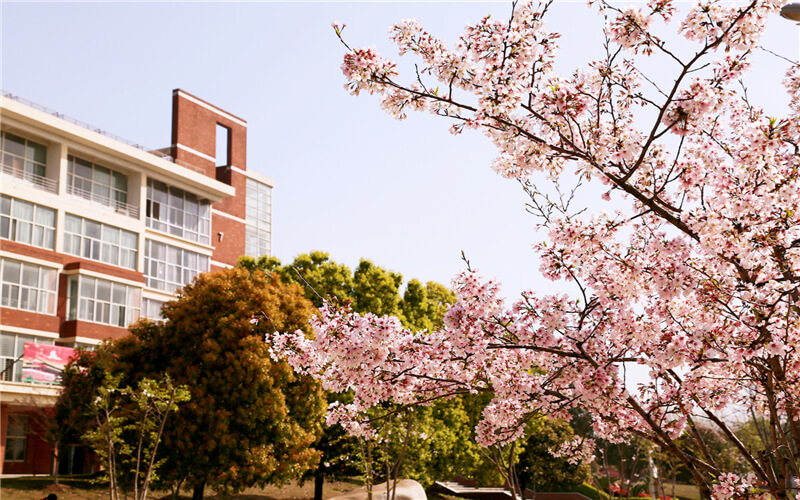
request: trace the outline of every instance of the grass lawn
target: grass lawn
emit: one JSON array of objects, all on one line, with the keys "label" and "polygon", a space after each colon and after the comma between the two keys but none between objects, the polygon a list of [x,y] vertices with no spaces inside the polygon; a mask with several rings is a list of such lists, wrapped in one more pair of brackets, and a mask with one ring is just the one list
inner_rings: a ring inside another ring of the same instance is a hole
[{"label": "grass lawn", "polygon": [[[109,492],[106,485],[97,485],[90,483],[87,478],[79,478],[61,477],[59,486],[54,486],[49,476],[3,479],[0,483],[0,497],[4,500],[38,500],[52,493],[58,494],[58,500],[105,500],[109,498]],[[237,500],[308,500],[313,499],[314,487],[312,480],[301,486],[294,482],[280,487],[272,486],[265,488],[252,488],[230,498]],[[351,482],[325,482],[323,498],[329,498],[358,487],[358,484]],[[169,492],[153,492],[147,498],[155,500],[172,498]],[[207,488],[204,499],[217,500],[223,498],[216,495],[211,489]],[[191,491],[184,491],[181,495],[182,500],[191,499]],[[428,499],[445,498],[430,495]]]}]

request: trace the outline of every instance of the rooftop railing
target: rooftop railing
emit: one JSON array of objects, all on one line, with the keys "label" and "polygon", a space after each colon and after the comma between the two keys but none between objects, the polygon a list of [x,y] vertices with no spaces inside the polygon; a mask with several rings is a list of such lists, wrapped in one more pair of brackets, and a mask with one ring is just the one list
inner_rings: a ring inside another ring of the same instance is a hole
[{"label": "rooftop railing", "polygon": [[3,177],[8,176],[25,182],[45,191],[52,193],[58,193],[58,181],[20,169],[14,168],[8,165],[2,165],[2,172],[0,175]]},{"label": "rooftop railing", "polygon": [[68,185],[67,188],[67,193],[71,195],[77,196],[110,208],[117,212],[133,218],[138,219],[139,215],[139,207],[116,200],[114,200],[107,196],[99,195],[83,189]]},{"label": "rooftop railing", "polygon": [[198,173],[205,174],[205,169],[200,167],[175,158],[163,152],[156,149],[146,147],[138,143],[134,142],[112,133],[106,131],[70,116],[51,109],[4,90],[0,90],[2,96],[8,98],[39,111],[46,113],[73,124],[125,144],[132,147],[148,153]]}]

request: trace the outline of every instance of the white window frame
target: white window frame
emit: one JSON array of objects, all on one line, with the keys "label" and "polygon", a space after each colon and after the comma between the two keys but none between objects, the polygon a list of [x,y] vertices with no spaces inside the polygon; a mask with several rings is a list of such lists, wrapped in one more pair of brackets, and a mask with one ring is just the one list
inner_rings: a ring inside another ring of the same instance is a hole
[{"label": "white window frame", "polygon": [[[0,261],[0,305],[7,308],[30,311],[35,313],[52,315],[56,314],[56,299],[58,276],[58,270],[18,260],[2,257]],[[12,280],[12,270],[15,265],[20,266],[16,280]],[[35,284],[25,281],[26,276],[30,277],[35,272]]]},{"label": "white window frame", "polygon": [[142,311],[141,313],[142,317],[148,318],[158,322],[163,322],[165,319],[162,314],[161,309],[166,302],[159,300],[146,297],[142,299]]},{"label": "white window frame", "polygon": [[271,251],[272,188],[268,185],[247,177],[246,184],[246,223],[245,254],[252,257],[259,257],[263,255],[269,255]]},{"label": "white window frame", "polygon": [[[144,274],[147,280],[146,284],[150,288],[166,291],[171,293],[181,288],[191,281],[199,274],[210,270],[210,258],[206,255],[157,241],[145,239],[145,265]],[[190,261],[194,259],[196,265],[192,266]]]},{"label": "white window frame", "polygon": [[209,201],[176,187],[171,186],[148,177],[147,186],[146,219],[147,227],[189,240],[205,244],[210,244],[211,221],[211,205]]},{"label": "white window frame", "polygon": [[[0,195],[0,238],[51,250],[55,250],[56,210],[51,208],[5,195]],[[24,209],[30,207],[31,217],[25,219],[21,213]]]},{"label": "white window frame", "polygon": [[[116,170],[90,161],[75,155],[69,154],[68,159],[67,188],[68,193],[111,207],[119,208],[128,206],[128,175]],[[91,178],[78,174],[75,164],[80,163],[91,170]],[[124,187],[117,187],[116,183],[117,179],[123,179]],[[106,183],[102,178],[107,173],[108,179]]]},{"label": "white window frame", "polygon": [[[65,217],[64,226],[64,238],[63,249],[65,253],[129,269],[136,270],[138,262],[138,234],[127,230],[68,213]],[[80,233],[74,232],[69,229],[72,223],[80,224]],[[90,230],[93,225],[97,225],[98,237],[93,237]],[[127,238],[130,242],[132,237],[132,243],[123,247],[123,240]]]},{"label": "white window frame", "polygon": [[121,283],[85,275],[73,275],[68,278],[67,289],[67,321],[76,320],[98,323],[118,327],[126,327],[139,319],[141,307],[141,289]]},{"label": "white window frame", "polygon": [[[27,139],[23,137],[3,131],[0,134],[0,162],[2,163],[3,171],[15,172],[22,173],[26,179],[32,176],[41,177],[45,177],[46,173],[46,168],[47,146]],[[22,155],[9,151],[6,144],[9,135],[15,138],[23,141],[24,154]],[[44,157],[37,160],[35,151],[37,147],[42,149],[44,153]]]}]

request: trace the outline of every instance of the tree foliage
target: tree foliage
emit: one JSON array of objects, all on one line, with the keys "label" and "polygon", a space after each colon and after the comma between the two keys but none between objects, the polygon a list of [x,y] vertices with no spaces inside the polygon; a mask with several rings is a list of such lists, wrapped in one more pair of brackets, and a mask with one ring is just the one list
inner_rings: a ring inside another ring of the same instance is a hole
[{"label": "tree foliage", "polygon": [[120,474],[123,478],[122,486],[132,487],[134,500],[146,500],[151,482],[157,479],[157,471],[163,461],[156,458],[166,422],[170,413],[176,410],[177,406],[190,398],[186,386],[175,386],[168,376],[159,381],[146,378],[140,380],[136,388],[119,386],[123,376],[106,373],[103,384],[96,389],[97,395],[91,406],[94,413],[96,426],[85,433],[84,437],[91,445],[105,467],[105,478],[109,483],[110,496],[112,500],[120,500]]},{"label": "tree foliage", "polygon": [[334,297],[342,303],[348,302],[355,312],[397,316],[410,328],[432,330],[441,326],[447,307],[455,302],[455,295],[446,287],[433,281],[423,284],[417,278],[409,281],[402,296],[400,290],[403,283],[403,275],[376,265],[369,260],[363,258],[354,270],[343,264],[331,260],[327,252],[313,251],[307,254],[298,255],[291,264],[282,265],[276,257],[264,256],[257,258],[241,257],[238,265],[251,270],[260,269],[267,272],[277,272],[286,283],[295,283],[303,287],[305,296],[317,307],[322,307],[325,298]]},{"label": "tree foliage", "polygon": [[91,350],[79,348],[64,369],[62,373],[62,388],[55,406],[55,418],[57,426],[65,430],[64,443],[77,444],[84,442],[83,437],[87,430],[95,427],[93,405],[99,394],[99,388],[103,386],[108,376],[118,373],[117,357],[114,350],[114,341],[105,341]]},{"label": "tree foliage", "polygon": [[[463,410],[461,402],[444,402],[435,409],[423,409],[411,418],[398,418],[384,430],[394,438],[377,445],[373,443],[361,443],[346,434],[340,426],[329,426],[315,447],[324,453],[316,473],[318,482],[323,478],[343,478],[366,473],[362,456],[369,445],[375,480],[386,480],[385,463],[394,463],[405,446],[409,450],[401,464],[403,474],[427,485],[440,478],[450,476],[457,471],[464,474],[481,469],[473,464],[482,463],[471,439],[473,422],[458,416]],[[401,274],[380,267],[362,258],[354,271],[347,266],[332,260],[327,252],[313,251],[297,256],[290,264],[282,265],[276,257],[263,256],[257,259],[249,257],[240,257],[239,266],[251,270],[258,269],[279,274],[284,281],[302,286],[306,297],[320,308],[326,298],[350,304],[357,311],[399,315],[410,328],[433,330],[441,325],[447,306],[455,302],[455,295],[443,285],[433,282],[423,284],[414,278],[407,283],[405,292],[400,296],[403,279]],[[345,405],[352,402],[352,393],[332,393],[328,394],[328,403]],[[413,426],[409,441],[397,437],[406,435],[407,423]]]},{"label": "tree foliage", "polygon": [[[378,94],[385,111],[402,120],[411,109],[449,118],[453,134],[477,128],[486,134],[499,151],[493,169],[523,185],[531,198],[529,206],[547,240],[536,246],[543,278],[568,282],[573,295],[530,290],[508,307],[495,284],[468,269],[455,279],[458,302],[449,309],[442,330],[414,334],[398,320],[328,304],[315,321],[317,341],[289,335],[276,339],[295,366],[324,379],[330,388],[355,391],[353,404],[337,409],[331,417],[359,436],[373,433],[364,417],[368,409],[385,403],[422,404],[457,393],[491,392],[495,397],[484,410],[477,437],[485,446],[512,442],[523,434],[522,422],[537,414],[567,417],[570,408],[583,408],[592,415],[595,436],[613,441],[637,436],[679,459],[706,498],[752,498],[762,491],[779,499],[789,498],[793,478],[800,477],[800,187],[800,65],[791,62],[785,82],[792,102],[785,118],[767,116],[739,87],[766,24],[783,2],[778,0],[752,0],[739,5],[706,0],[681,12],[682,20],[671,24],[690,44],[672,46],[659,36],[676,11],[674,0],[660,0],[627,9],[602,0],[591,3],[606,18],[604,56],[566,76],[556,72],[556,34],[544,24],[550,3],[514,3],[510,19],[498,21],[488,17],[469,27],[452,50],[413,19],[399,22],[389,30],[402,55],[418,57],[417,70],[407,83],[400,80],[397,65],[370,48],[347,48],[342,67],[351,93]],[[764,452],[749,449],[737,438],[724,413],[734,407],[753,407],[766,418]],[[712,426],[747,464],[749,474],[735,473],[708,452],[700,421]],[[614,199],[616,210],[587,214],[581,204],[594,194],[578,190],[588,184],[603,192],[596,203]],[[635,390],[626,386],[626,364],[646,366],[651,380]],[[595,449],[591,441],[574,439],[559,451],[588,459]],[[679,446],[683,435],[696,443],[693,448]],[[340,38],[343,26],[333,25]]]},{"label": "tree foliage", "polygon": [[120,491],[132,491],[135,499],[147,498],[150,483],[157,479],[161,461],[156,458],[167,417],[182,403],[188,400],[189,394],[185,386],[175,386],[167,375],[156,379],[142,378],[133,386],[131,375],[120,361],[123,344],[129,344],[129,339],[104,341],[91,350],[79,349],[64,369],[62,376],[63,389],[54,408],[54,422],[61,430],[63,443],[86,444],[94,450],[105,469],[103,479],[109,483],[111,498],[121,498]]},{"label": "tree foliage", "polygon": [[551,454],[550,449],[556,449],[563,443],[576,438],[575,433],[569,423],[563,420],[538,417],[527,423],[525,430],[525,438],[522,444],[523,450],[520,454],[517,466],[517,471],[522,489],[529,488],[537,492],[548,492],[575,491],[588,477],[588,466],[584,464],[571,462],[568,457],[555,457]]},{"label": "tree foliage", "polygon": [[[392,479],[386,469],[398,468],[399,477],[408,477],[428,486],[437,480],[459,474],[476,479],[480,484],[493,485],[504,483],[491,456],[474,442],[474,429],[480,419],[480,411],[488,401],[483,395],[462,395],[451,399],[434,402],[431,406],[407,409],[400,405],[387,406],[370,413],[371,417],[380,420],[380,435],[377,439],[362,443],[347,437],[340,426],[328,427],[316,447],[324,453],[317,472],[331,478],[339,478],[359,472],[365,473],[361,455],[369,446],[370,466],[375,483]],[[355,271],[330,259],[329,254],[319,251],[296,256],[291,264],[283,266],[275,257],[241,258],[239,265],[247,269],[259,269],[278,273],[284,280],[304,286],[306,297],[322,307],[324,298],[336,297],[339,302],[350,302],[353,309],[360,312],[397,315],[408,329],[433,331],[442,327],[445,313],[455,300],[454,293],[440,283],[409,280],[401,297],[402,275],[386,270],[363,258]],[[538,424],[529,426],[528,433],[535,442],[556,446],[549,438],[554,434],[565,435],[572,430],[564,421],[555,421],[553,430],[541,420]],[[542,446],[537,445],[525,454],[528,462],[554,460]],[[352,393],[329,393],[327,402],[345,406],[352,402]],[[577,467],[566,467],[565,477],[574,474]],[[383,419],[384,414],[393,412],[394,418]],[[534,455],[543,451],[546,456],[537,459]]]},{"label": "tree foliage", "polygon": [[176,488],[187,485],[195,488],[195,497],[201,497],[206,485],[225,496],[250,486],[284,482],[298,477],[306,470],[315,466],[320,455],[312,446],[321,433],[324,410],[324,397],[319,383],[306,376],[297,376],[285,361],[273,361],[270,356],[270,346],[264,342],[265,333],[284,330],[309,332],[309,319],[316,311],[297,285],[283,283],[277,274],[234,268],[200,276],[180,291],[176,299],[165,304],[162,323],[143,321],[131,327],[132,334],[93,352],[83,352],[65,372],[63,400],[65,408],[74,408],[74,418],[85,420],[84,429],[91,425],[91,404],[109,373],[120,377],[120,387],[136,387],[143,379],[169,376],[175,385],[188,386],[191,399],[167,420],[159,454],[163,462],[159,471],[159,484]]},{"label": "tree foliage", "polygon": [[134,364],[144,374],[152,372],[170,374],[176,383],[189,385],[192,398],[169,423],[164,435],[167,452],[163,478],[178,483],[184,481],[196,488],[206,484],[222,494],[234,493],[248,486],[282,482],[297,477],[305,470],[315,465],[319,455],[311,446],[320,434],[324,399],[318,384],[307,377],[297,377],[286,363],[272,361],[263,337],[266,332],[287,330],[308,332],[308,321],[315,310],[296,285],[284,285],[277,276],[235,268],[202,275],[181,290],[176,299],[164,305],[165,323],[141,325],[131,331],[140,344]]}]

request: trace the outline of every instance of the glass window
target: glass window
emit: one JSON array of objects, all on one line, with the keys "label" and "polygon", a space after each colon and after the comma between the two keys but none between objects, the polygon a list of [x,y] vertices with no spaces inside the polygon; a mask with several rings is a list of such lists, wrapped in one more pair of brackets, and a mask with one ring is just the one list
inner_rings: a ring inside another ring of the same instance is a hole
[{"label": "glass window", "polygon": [[64,243],[63,251],[66,253],[104,262],[112,265],[135,270],[137,266],[138,242],[138,234],[70,214],[66,214],[65,218]]},{"label": "glass window", "polygon": [[271,201],[272,187],[248,178],[246,182],[246,228],[245,255],[256,257],[269,254],[271,250]]},{"label": "glass window", "polygon": [[17,177],[39,182],[36,178],[41,178],[45,176],[46,170],[46,164],[47,150],[46,146],[37,143],[14,135],[3,131],[0,135],[0,155],[2,163],[3,172],[11,174]]},{"label": "glass window", "polygon": [[192,280],[197,274],[210,270],[210,260],[208,256],[166,244],[146,239],[145,248],[145,275],[147,279],[147,287],[173,292],[181,288]]},{"label": "glass window", "polygon": [[68,313],[67,320],[84,320],[121,327],[126,327],[139,318],[141,305],[141,289],[110,281],[86,276],[71,276],[69,280],[68,288],[67,309]]},{"label": "glass window", "polygon": [[54,250],[56,211],[52,209],[26,201],[4,195],[0,195],[2,199],[0,206],[0,238],[48,249]]},{"label": "glass window", "polygon": [[156,300],[154,299],[144,298],[142,304],[142,316],[149,318],[156,321],[164,321],[164,318],[162,314],[161,309],[165,302]]},{"label": "glass window", "polygon": [[57,274],[56,270],[29,263],[4,258],[0,260],[2,287],[2,295],[0,299],[0,304],[5,307],[25,310],[43,314],[55,314],[56,302]]},{"label": "glass window", "polygon": [[4,370],[0,380],[7,381],[21,382],[23,363],[22,358],[25,343],[34,343],[48,345],[54,345],[54,340],[50,338],[24,335],[5,332],[0,332],[0,370]]},{"label": "glass window", "polygon": [[4,460],[12,462],[24,462],[26,457],[28,418],[26,415],[12,414],[9,415],[6,433],[5,452]]},{"label": "glass window", "polygon": [[99,203],[103,205],[113,207],[118,211],[127,213],[131,210],[127,205],[127,176],[124,174],[69,154],[68,161],[67,192]]},{"label": "glass window", "polygon": [[147,214],[147,226],[151,228],[204,244],[210,244],[210,201],[203,199],[199,199],[194,195],[174,187],[170,187],[163,183],[152,179],[148,179],[147,200],[146,206]]}]

